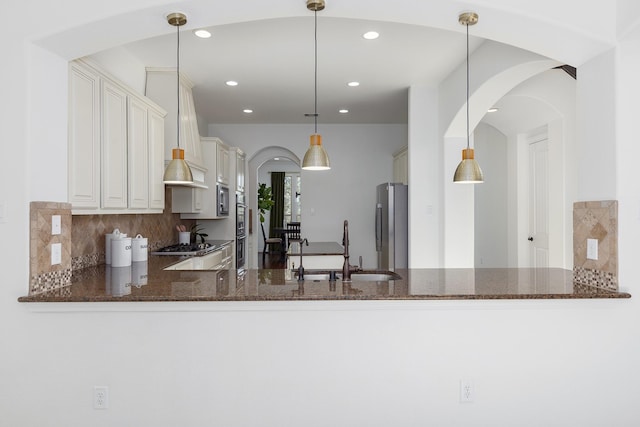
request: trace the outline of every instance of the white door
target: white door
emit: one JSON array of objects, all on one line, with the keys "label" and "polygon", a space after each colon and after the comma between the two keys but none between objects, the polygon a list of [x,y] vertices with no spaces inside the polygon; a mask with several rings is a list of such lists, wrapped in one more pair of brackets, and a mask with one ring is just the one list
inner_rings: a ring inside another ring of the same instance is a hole
[{"label": "white door", "polygon": [[530,267],[535,268],[547,268],[549,257],[549,200],[548,141],[546,132],[542,135],[539,134],[529,139],[529,162],[530,166],[529,171],[530,175],[529,208],[529,234],[528,239],[530,243]]}]

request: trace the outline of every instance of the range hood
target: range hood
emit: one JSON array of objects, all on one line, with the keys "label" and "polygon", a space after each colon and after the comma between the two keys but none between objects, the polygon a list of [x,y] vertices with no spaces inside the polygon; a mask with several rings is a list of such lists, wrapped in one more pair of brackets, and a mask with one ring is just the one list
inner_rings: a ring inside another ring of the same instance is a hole
[{"label": "range hood", "polygon": [[[181,72],[179,93],[180,105],[180,148],[184,149],[185,160],[191,169],[194,181],[192,184],[178,185],[182,187],[209,188],[205,183],[205,176],[207,172],[203,158],[192,89],[194,84]],[[158,68],[148,67],[146,71],[145,95],[167,111],[167,115],[165,119],[165,168],[172,159],[172,149],[176,148],[177,132],[177,108],[176,97],[177,89],[176,68]]]}]

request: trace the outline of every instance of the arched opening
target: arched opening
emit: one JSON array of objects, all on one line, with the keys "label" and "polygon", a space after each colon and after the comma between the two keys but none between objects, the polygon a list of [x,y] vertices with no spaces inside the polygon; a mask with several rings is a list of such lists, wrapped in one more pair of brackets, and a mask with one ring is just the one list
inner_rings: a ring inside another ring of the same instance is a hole
[{"label": "arched opening", "polygon": [[281,159],[276,162],[288,163],[286,169],[295,168],[300,169],[301,160],[291,151],[286,148],[278,146],[270,146],[261,149],[248,159],[248,205],[250,214],[248,219],[250,232],[248,240],[247,254],[248,268],[258,268],[258,253],[262,248],[262,238],[258,216],[257,205],[257,192],[259,181],[260,169],[265,165],[272,164],[275,158]]}]

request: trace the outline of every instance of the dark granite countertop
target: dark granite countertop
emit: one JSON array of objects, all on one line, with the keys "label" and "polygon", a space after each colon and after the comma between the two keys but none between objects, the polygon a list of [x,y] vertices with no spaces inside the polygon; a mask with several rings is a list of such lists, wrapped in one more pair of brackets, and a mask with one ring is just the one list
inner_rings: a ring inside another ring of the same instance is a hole
[{"label": "dark granite countertop", "polygon": [[73,273],[72,283],[64,288],[18,298],[19,302],[77,302],[142,301],[154,302],[165,301],[265,301],[326,300],[409,300],[502,299],[572,299],[595,298],[630,298],[629,293],[609,291],[585,285],[574,284],[572,271],[559,269],[415,269],[396,271],[403,279],[391,281],[360,281],[354,276],[352,283],[307,280],[299,283],[289,270],[271,270],[167,271],[163,269],[181,258],[168,256],[158,257],[152,256],[146,263],[135,263],[130,267],[113,268],[104,265],[77,270]]}]

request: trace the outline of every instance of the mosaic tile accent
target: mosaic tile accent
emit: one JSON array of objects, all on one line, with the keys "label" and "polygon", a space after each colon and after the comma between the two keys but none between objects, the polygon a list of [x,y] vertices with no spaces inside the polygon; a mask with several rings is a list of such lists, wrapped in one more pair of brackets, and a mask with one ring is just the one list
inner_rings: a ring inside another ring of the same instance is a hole
[{"label": "mosaic tile accent", "polygon": [[30,288],[30,294],[36,294],[53,290],[60,289],[67,286],[71,283],[72,271],[71,269],[64,269],[66,270],[54,271],[40,274],[31,277]]},{"label": "mosaic tile accent", "polygon": [[618,289],[617,276],[611,273],[598,270],[591,270],[578,267],[574,267],[574,282],[578,284],[591,286],[613,291],[617,291]]},{"label": "mosaic tile accent", "polygon": [[[576,283],[616,291],[618,290],[618,205],[617,201],[588,201],[574,203],[573,214],[573,227],[574,279]],[[598,260],[587,259],[587,239],[598,239]]]}]

